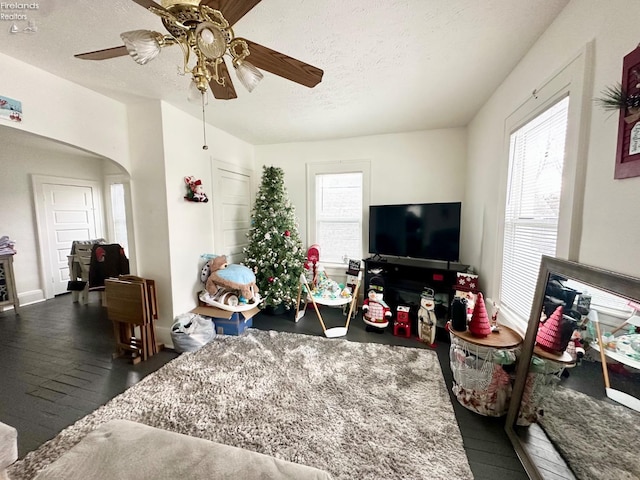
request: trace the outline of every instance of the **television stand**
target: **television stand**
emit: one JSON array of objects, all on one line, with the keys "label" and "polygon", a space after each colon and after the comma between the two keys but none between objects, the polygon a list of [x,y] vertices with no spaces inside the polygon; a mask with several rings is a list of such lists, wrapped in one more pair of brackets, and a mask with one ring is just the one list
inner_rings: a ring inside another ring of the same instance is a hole
[{"label": "television stand", "polygon": [[384,299],[391,309],[395,319],[398,305],[409,306],[412,328],[412,335],[417,335],[417,317],[420,304],[420,296],[426,287],[433,289],[435,296],[437,325],[443,329],[449,318],[449,308],[454,295],[457,278],[457,273],[466,271],[468,266],[463,264],[441,261],[436,261],[408,258],[384,257],[376,255],[364,260],[365,273],[364,278],[364,292],[366,297],[371,280],[375,276],[381,276],[384,282]]}]

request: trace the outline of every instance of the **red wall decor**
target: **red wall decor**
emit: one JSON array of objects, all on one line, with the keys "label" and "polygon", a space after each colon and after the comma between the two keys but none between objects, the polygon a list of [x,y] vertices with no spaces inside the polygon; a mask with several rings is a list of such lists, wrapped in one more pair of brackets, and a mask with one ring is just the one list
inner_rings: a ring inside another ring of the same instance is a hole
[{"label": "red wall decor", "polygon": [[[627,107],[620,109],[619,120],[617,150],[614,178],[619,179],[640,176],[640,107]],[[624,57],[621,87],[626,96],[640,96],[640,46]]]}]

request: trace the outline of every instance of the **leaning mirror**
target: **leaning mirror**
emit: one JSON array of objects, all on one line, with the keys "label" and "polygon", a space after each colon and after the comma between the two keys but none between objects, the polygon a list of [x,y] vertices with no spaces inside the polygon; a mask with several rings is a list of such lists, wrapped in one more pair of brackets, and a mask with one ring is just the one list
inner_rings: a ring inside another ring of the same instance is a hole
[{"label": "leaning mirror", "polygon": [[531,479],[640,479],[640,463],[637,458],[640,435],[640,311],[640,279],[627,276],[597,268],[544,256],[542,260],[530,317],[517,368],[512,397],[506,419],[506,432]]}]

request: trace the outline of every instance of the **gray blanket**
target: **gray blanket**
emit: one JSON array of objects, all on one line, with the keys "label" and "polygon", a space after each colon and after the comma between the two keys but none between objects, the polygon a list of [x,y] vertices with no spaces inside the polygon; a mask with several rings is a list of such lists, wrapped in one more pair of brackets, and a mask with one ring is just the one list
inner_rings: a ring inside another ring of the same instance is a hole
[{"label": "gray blanket", "polygon": [[264,454],[163,430],[126,420],[111,420],[89,434],[79,443],[37,475],[35,480],[65,480],[78,479],[106,480],[133,479],[140,480],[219,479],[332,480],[329,474],[318,469],[278,459]]}]

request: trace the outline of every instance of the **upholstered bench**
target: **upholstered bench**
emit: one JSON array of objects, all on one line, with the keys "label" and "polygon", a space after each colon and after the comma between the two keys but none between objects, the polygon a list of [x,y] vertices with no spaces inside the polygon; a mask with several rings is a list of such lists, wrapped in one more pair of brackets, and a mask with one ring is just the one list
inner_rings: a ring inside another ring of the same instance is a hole
[{"label": "upholstered bench", "polygon": [[318,469],[278,459],[267,455],[151,427],[142,424],[124,420],[112,420],[97,428],[62,456],[39,473],[34,480],[92,479],[101,480],[134,479],[138,480],[213,479],[262,479],[331,480],[331,475]]},{"label": "upholstered bench", "polygon": [[4,480],[7,478],[5,470],[6,468],[17,460],[18,456],[17,437],[17,433],[16,429],[0,422],[0,480]]}]

